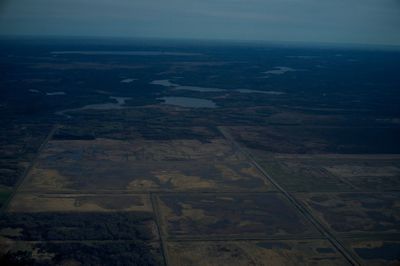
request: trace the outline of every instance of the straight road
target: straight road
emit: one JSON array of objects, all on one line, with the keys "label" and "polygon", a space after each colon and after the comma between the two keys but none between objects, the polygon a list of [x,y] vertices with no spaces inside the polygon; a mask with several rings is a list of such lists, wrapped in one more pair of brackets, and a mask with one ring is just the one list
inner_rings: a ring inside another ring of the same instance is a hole
[{"label": "straight road", "polygon": [[235,146],[241,153],[245,155],[250,162],[281,192],[318,230],[340,253],[353,265],[361,265],[352,255],[351,253],[347,251],[341,243],[322,225],[319,221],[315,219],[311,213],[299,202],[297,200],[292,194],[287,191],[266,172],[263,167],[261,167],[253,157],[251,153],[244,148],[237,142],[226,128],[220,126],[218,127],[219,131],[223,134],[225,138]]}]

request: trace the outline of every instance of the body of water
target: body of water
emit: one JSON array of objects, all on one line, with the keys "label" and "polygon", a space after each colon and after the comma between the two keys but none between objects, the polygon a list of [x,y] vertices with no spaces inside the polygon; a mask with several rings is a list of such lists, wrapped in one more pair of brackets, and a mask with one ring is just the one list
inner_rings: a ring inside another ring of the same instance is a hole
[{"label": "body of water", "polygon": [[258,90],[244,89],[237,89],[239,90],[235,90],[241,93],[258,93],[265,94],[276,95],[280,95],[285,94],[284,92],[276,91],[262,91]]},{"label": "body of water", "polygon": [[61,91],[57,91],[59,92],[47,92],[46,95],[49,96],[55,96],[66,95],[66,93]]},{"label": "body of water", "polygon": [[122,80],[119,82],[124,83],[130,83],[138,79],[128,78],[127,78]]},{"label": "body of water", "polygon": [[217,106],[214,102],[210,100],[197,98],[187,97],[163,97],[158,99],[164,100],[164,104],[173,105],[184,107],[197,108],[216,108]]},{"label": "body of water", "polygon": [[200,56],[203,54],[195,53],[177,52],[155,51],[82,51],[76,50],[78,51],[54,51],[50,54],[57,55],[79,54],[82,55],[112,55],[131,56]]},{"label": "body of water", "polygon": [[67,109],[60,111],[56,112],[57,115],[62,115],[71,118],[71,116],[67,113],[74,112],[85,110],[105,110],[116,109],[120,109],[129,108],[125,106],[124,106],[126,101],[132,98],[128,97],[124,97],[110,96],[109,98],[116,101],[117,102],[109,103],[95,104],[87,105],[83,106],[83,107],[71,109]]},{"label": "body of water", "polygon": [[188,90],[192,91],[207,92],[222,92],[226,91],[225,89],[215,88],[202,87],[194,86],[178,86],[174,88],[177,90]]},{"label": "body of water", "polygon": [[177,84],[170,82],[171,81],[167,79],[165,80],[155,80],[149,83],[153,85],[158,85],[166,87],[174,87],[179,86],[181,85]]},{"label": "body of water", "polygon": [[[194,86],[184,86],[179,84],[173,83],[169,80],[168,79],[164,80],[155,80],[151,82],[150,83],[150,84],[163,86],[166,87],[172,88],[175,90],[185,90],[203,92],[229,92],[230,90],[219,88],[204,87]],[[284,92],[276,91],[263,91],[259,90],[243,89],[234,89],[230,91],[245,93],[259,93],[273,95],[280,95],[285,94]],[[281,70],[279,71],[283,71],[285,70]]]},{"label": "body of water", "polygon": [[279,66],[278,67],[274,67],[274,69],[273,70],[269,70],[262,73],[266,74],[281,75],[286,73],[289,72],[293,72],[298,70],[289,67],[285,67]]}]

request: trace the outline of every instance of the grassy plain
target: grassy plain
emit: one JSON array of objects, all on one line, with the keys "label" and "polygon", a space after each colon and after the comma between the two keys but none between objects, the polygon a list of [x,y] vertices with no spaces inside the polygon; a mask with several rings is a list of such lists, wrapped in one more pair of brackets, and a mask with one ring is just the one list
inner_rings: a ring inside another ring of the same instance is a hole
[{"label": "grassy plain", "polygon": [[131,195],[127,194],[118,194],[114,195],[110,194],[48,194],[35,194],[19,193],[13,200],[9,207],[9,211],[14,212],[94,212],[112,212],[129,211],[152,212],[152,206],[148,195],[144,194],[140,195],[140,194]]},{"label": "grassy plain", "polygon": [[164,191],[203,190],[255,190],[260,191],[273,190],[274,188],[256,168],[248,162],[224,140],[217,139],[207,143],[187,140],[159,141],[125,141],[105,139],[98,139],[94,140],[83,140],[51,141],[41,155],[37,164],[26,180],[21,190],[44,191],[110,191],[114,190],[125,191]]},{"label": "grassy plain", "polygon": [[391,266],[398,265],[398,261],[400,252],[400,242],[396,239],[395,241],[392,236],[392,239],[372,239],[374,238],[366,239],[345,239],[344,241],[346,244],[359,259],[364,265],[371,265],[375,266],[382,265],[389,265]]},{"label": "grassy plain", "polygon": [[[399,265],[399,240],[400,141],[399,85],[400,53],[346,49],[266,46],[220,43],[194,43],[105,40],[48,40],[36,39],[12,40],[4,37],[0,44],[1,77],[0,82],[0,201],[7,202],[0,214],[0,265],[249,265]],[[163,103],[164,97],[183,97],[211,101],[216,108],[198,108]],[[118,109],[100,109],[106,106],[116,106],[116,97],[127,99]],[[82,53],[58,52],[66,49],[88,51]],[[276,75],[279,68],[296,70]]]},{"label": "grassy plain", "polygon": [[336,233],[345,235],[362,233],[366,234],[389,233],[398,233],[398,225],[400,221],[400,212],[399,205],[400,201],[397,194],[388,192],[386,193],[332,193],[326,194],[318,193],[298,194],[297,196],[312,212],[319,219],[329,228]]},{"label": "grassy plain", "polygon": [[337,251],[326,240],[267,240],[251,241],[248,240],[244,241],[226,241],[206,242],[202,241],[192,242],[169,242],[168,249],[171,265],[181,266],[198,265],[204,265],[208,266],[215,265],[234,265],[243,266],[252,265],[256,266],[279,265],[297,265],[301,264],[308,265],[349,265]]},{"label": "grassy plain", "polygon": [[171,195],[163,195],[159,196],[158,203],[164,227],[163,230],[171,237],[193,237],[202,238],[206,237],[227,236],[242,238],[262,237],[265,238],[277,237],[314,236],[319,235],[308,221],[279,194],[275,193],[267,193],[265,194],[231,194],[215,195],[211,194]]}]

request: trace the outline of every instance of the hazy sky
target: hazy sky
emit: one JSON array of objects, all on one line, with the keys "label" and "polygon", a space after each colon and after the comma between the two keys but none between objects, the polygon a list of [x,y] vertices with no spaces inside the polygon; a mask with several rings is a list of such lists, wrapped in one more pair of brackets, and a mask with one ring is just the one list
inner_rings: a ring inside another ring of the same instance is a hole
[{"label": "hazy sky", "polygon": [[241,40],[293,41],[312,42],[323,42],[400,45],[400,0],[0,0],[0,35],[57,35],[90,36],[151,37],[168,38],[234,39]]}]

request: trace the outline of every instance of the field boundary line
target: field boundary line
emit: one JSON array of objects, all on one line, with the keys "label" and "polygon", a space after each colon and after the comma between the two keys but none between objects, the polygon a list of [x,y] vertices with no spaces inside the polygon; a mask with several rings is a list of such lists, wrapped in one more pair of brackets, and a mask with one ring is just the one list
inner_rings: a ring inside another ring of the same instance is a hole
[{"label": "field boundary line", "polygon": [[161,223],[161,218],[159,213],[159,209],[156,200],[156,195],[152,193],[149,193],[151,203],[153,210],[154,215],[158,233],[159,235],[160,247],[162,255],[164,261],[164,265],[168,266],[169,265],[170,265],[168,257],[168,253],[166,245],[166,241],[162,232]]},{"label": "field boundary line", "polygon": [[28,175],[36,164],[41,153],[58,128],[59,127],[56,123],[50,131],[47,136],[43,141],[36,153],[35,157],[32,160],[29,165],[24,171],[22,175],[20,177],[17,182],[14,186],[13,191],[10,196],[7,200],[3,205],[1,209],[1,211],[5,212],[8,211],[9,206],[11,202],[15,196],[26,179]]}]

